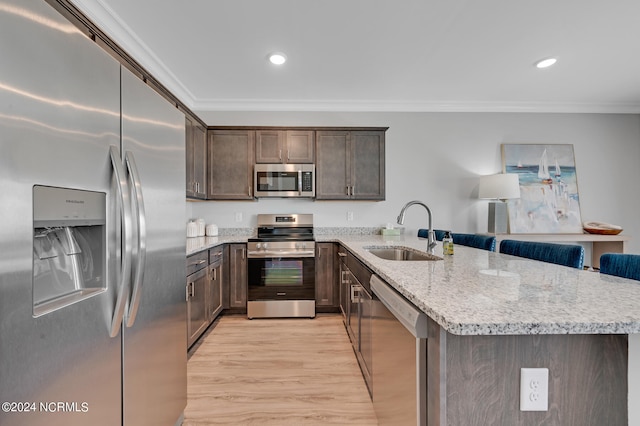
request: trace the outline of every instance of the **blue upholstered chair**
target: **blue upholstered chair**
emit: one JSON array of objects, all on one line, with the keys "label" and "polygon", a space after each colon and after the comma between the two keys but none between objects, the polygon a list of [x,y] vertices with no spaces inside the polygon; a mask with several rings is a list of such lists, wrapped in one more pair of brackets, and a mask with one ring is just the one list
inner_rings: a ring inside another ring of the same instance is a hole
[{"label": "blue upholstered chair", "polygon": [[[496,243],[496,238],[493,236],[484,236],[475,234],[455,233],[451,233],[454,244],[458,244],[490,251],[495,251]],[[444,237],[446,231],[442,230],[434,230],[436,236],[436,240],[441,241]],[[418,229],[418,238],[428,238],[428,229]]]},{"label": "blue upholstered chair", "polygon": [[[445,231],[443,230],[436,230],[438,229],[434,230],[436,238],[437,241],[441,241],[444,237]],[[419,229],[418,231],[418,235],[416,235],[420,238],[428,238],[428,229]]]},{"label": "blue upholstered chair", "polygon": [[496,240],[495,236],[486,236],[474,234],[456,233],[452,233],[453,243],[462,245],[486,250],[491,251],[495,251],[496,245]]},{"label": "blue upholstered chair", "polygon": [[600,272],[604,274],[611,275],[638,280],[640,281],[640,255],[632,254],[606,253],[600,256]]},{"label": "blue upholstered chair", "polygon": [[584,262],[584,248],[579,245],[556,244],[552,243],[523,241],[511,240],[503,240],[500,244],[500,252],[503,253],[526,258],[582,269]]}]

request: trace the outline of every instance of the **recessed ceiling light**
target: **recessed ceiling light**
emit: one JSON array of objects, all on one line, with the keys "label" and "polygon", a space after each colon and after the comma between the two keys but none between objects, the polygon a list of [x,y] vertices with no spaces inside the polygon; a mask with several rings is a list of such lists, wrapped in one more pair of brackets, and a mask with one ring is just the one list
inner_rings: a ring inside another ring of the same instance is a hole
[{"label": "recessed ceiling light", "polygon": [[539,61],[535,63],[536,67],[541,69],[549,67],[553,65],[557,62],[556,58],[550,57],[552,58],[546,58]]},{"label": "recessed ceiling light", "polygon": [[285,63],[287,59],[286,55],[283,53],[279,52],[275,52],[268,55],[268,58],[271,63],[277,65],[281,65]]}]

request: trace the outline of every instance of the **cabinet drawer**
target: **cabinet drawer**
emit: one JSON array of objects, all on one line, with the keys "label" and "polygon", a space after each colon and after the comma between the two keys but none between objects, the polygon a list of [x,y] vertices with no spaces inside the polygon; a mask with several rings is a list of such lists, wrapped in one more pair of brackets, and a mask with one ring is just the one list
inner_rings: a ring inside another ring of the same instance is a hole
[{"label": "cabinet drawer", "polygon": [[187,275],[189,275],[200,270],[204,268],[208,265],[209,257],[209,250],[204,251],[200,252],[187,257],[186,265]]},{"label": "cabinet drawer", "polygon": [[222,263],[223,257],[223,246],[218,246],[209,250],[209,264],[217,266]]},{"label": "cabinet drawer", "polygon": [[362,263],[354,256],[350,253],[348,253],[347,260],[347,265],[352,273],[364,288],[370,293],[370,280],[372,273],[372,271]]}]

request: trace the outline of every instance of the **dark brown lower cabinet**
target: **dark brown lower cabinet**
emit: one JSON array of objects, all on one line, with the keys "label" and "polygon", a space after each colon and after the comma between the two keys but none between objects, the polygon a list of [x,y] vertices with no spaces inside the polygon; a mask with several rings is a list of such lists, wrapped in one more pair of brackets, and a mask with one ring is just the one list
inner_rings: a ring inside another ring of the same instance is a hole
[{"label": "dark brown lower cabinet", "polygon": [[247,301],[247,255],[246,244],[229,244],[229,262],[228,267],[229,287],[229,308],[242,311],[246,311]]},{"label": "dark brown lower cabinet", "polygon": [[337,244],[333,243],[316,243],[315,280],[315,292],[316,310],[320,312],[338,312],[339,308],[339,290],[337,274],[338,266],[336,258],[337,254]]},{"label": "dark brown lower cabinet", "polygon": [[[622,426],[628,423],[627,391],[628,343],[626,335],[517,335],[495,336],[458,336],[447,332],[429,318],[427,346],[427,400],[428,426],[461,425],[469,426],[500,425],[594,425]],[[549,368],[549,411],[520,411],[520,368]]]}]

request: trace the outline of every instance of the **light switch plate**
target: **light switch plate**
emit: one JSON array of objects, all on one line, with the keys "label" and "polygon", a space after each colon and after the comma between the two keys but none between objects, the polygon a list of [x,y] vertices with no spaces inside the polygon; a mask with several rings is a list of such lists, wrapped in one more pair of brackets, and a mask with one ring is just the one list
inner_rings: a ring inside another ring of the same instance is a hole
[{"label": "light switch plate", "polygon": [[520,395],[520,411],[548,411],[548,376],[549,372],[548,368],[521,368]]}]

